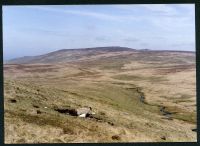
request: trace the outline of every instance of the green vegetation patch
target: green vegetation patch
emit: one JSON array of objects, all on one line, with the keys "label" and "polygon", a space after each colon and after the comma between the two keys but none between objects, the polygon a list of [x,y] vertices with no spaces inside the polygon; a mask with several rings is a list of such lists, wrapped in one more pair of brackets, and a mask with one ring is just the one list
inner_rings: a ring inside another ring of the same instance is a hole
[{"label": "green vegetation patch", "polygon": [[197,117],[195,116],[197,116],[195,112],[191,113],[193,112],[186,112],[183,110],[174,106],[170,106],[172,107],[166,107],[166,111],[167,111],[171,113],[172,113],[172,117],[179,120],[186,121],[186,122],[196,124],[197,120],[196,122],[197,118],[196,120]]},{"label": "green vegetation patch", "polygon": [[133,75],[122,74],[120,75],[116,75],[112,77],[112,78],[120,80],[131,81],[131,80],[136,81],[147,80],[151,82],[157,82],[166,81],[168,80],[163,77],[159,77],[153,76],[149,77],[145,77]]}]

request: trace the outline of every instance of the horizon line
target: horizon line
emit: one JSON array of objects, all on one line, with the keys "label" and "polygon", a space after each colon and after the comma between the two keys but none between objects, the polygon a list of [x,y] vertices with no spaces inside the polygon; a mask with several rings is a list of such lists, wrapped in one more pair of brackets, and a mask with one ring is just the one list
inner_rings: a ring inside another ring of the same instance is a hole
[{"label": "horizon line", "polygon": [[10,59],[6,59],[3,61],[8,61],[20,58],[27,57],[33,57],[40,56],[56,52],[64,50],[81,50],[88,49],[103,48],[109,48],[113,47],[111,48],[115,47],[122,48],[126,48],[131,49],[137,51],[152,51],[157,52],[161,51],[170,52],[185,52],[192,53],[196,53],[196,50],[192,51],[186,50],[169,50],[161,49],[163,50],[152,49],[144,48],[138,49],[140,48],[134,48],[119,46],[99,46],[97,47],[93,47],[77,48],[68,48],[58,49],[54,51],[51,51],[46,53],[30,56],[25,56],[17,57]]}]

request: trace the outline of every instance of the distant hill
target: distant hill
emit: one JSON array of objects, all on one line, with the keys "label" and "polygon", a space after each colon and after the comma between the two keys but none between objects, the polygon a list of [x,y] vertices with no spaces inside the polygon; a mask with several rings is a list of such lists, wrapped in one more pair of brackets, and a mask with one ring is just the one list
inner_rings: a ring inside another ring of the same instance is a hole
[{"label": "distant hill", "polygon": [[[130,54],[135,53],[147,54],[156,52],[159,53],[169,52],[186,53],[193,53],[195,52],[179,51],[160,51],[162,50],[157,51],[153,51],[148,49],[138,50],[126,47],[112,46],[110,47],[99,47],[91,48],[71,49],[63,49],[45,54],[44,55],[32,56],[26,56],[18,58],[13,59],[6,62],[4,63],[9,64],[24,64],[43,63],[64,63],[76,61],[80,61],[85,59],[96,58],[104,58],[107,56],[113,56],[122,54],[121,56],[125,57],[125,56]],[[123,52],[126,52],[126,55],[124,56]]]},{"label": "distant hill", "polygon": [[27,56],[13,59],[6,62],[8,64],[22,64],[39,63],[52,63],[65,62],[76,61],[84,57],[87,57],[94,56],[99,54],[103,54],[113,52],[130,51],[134,51],[134,49],[123,47],[94,47],[96,48],[91,48],[73,49],[64,49],[48,53],[43,55],[35,56]]}]

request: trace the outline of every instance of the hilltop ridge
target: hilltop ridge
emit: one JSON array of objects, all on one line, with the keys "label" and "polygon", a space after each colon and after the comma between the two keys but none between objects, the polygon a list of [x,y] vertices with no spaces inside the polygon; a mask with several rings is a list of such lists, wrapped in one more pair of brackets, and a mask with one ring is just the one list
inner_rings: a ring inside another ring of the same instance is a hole
[{"label": "hilltop ridge", "polygon": [[110,46],[108,47],[98,47],[88,48],[68,49],[63,49],[55,51],[40,55],[34,56],[26,56],[9,60],[4,63],[9,64],[23,64],[42,63],[64,63],[74,61],[78,61],[82,60],[86,58],[92,58],[96,57],[97,59],[100,55],[103,56],[107,56],[109,53],[111,56],[115,56],[115,55],[124,57],[124,55],[127,56],[134,53],[147,53],[145,54],[154,53],[171,53],[169,52],[178,53],[191,53],[193,54],[195,52],[187,51],[179,51],[161,50],[157,50],[143,49],[139,50],[131,48],[126,47],[114,46]]}]

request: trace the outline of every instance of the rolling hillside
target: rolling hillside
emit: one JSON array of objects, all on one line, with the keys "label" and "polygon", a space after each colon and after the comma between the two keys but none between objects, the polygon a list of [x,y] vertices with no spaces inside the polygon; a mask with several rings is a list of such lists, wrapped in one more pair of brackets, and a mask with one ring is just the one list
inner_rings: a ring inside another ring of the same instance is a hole
[{"label": "rolling hillside", "polygon": [[[113,46],[114,47],[102,47],[78,49],[64,49],[38,56],[24,57],[11,60],[4,64],[5,122],[5,143],[37,143],[98,142],[166,142],[177,141],[181,142],[197,140],[196,129],[196,72],[195,53],[183,51],[166,51],[138,50],[129,48]],[[83,118],[74,116],[68,111],[89,105],[96,114],[91,117]]]}]

